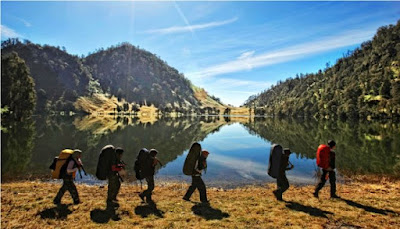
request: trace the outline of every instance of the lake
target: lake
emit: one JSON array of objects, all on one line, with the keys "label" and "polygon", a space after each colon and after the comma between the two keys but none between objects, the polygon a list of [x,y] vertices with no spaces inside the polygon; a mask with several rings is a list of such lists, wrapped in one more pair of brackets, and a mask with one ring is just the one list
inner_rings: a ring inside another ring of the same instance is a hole
[{"label": "lake", "polygon": [[[167,181],[190,181],[190,177],[183,175],[182,166],[191,144],[196,141],[210,152],[207,172],[203,176],[207,185],[214,186],[232,187],[249,184],[260,184],[276,181],[267,175],[268,160],[271,145],[275,143],[291,149],[293,154],[289,157],[295,168],[287,173],[289,182],[299,184],[314,184],[316,177],[315,153],[319,144],[326,143],[328,139],[333,139],[337,142],[336,159],[338,174],[349,176],[361,174],[367,174],[400,178],[400,127],[399,123],[383,122],[353,122],[302,120],[288,119],[210,116],[202,117],[162,118],[158,120],[146,120],[128,117],[60,116],[36,117],[33,121],[10,124],[2,127],[2,180],[35,178],[50,179],[50,172],[48,168],[54,158],[63,148],[78,148],[83,151],[82,160],[88,173],[94,175],[100,149],[109,143],[125,149],[123,160],[127,163],[129,175],[128,182],[135,182],[133,168],[137,152],[142,148],[156,148],[159,152],[158,157],[163,164],[157,171],[156,179]],[[91,175],[81,179],[77,175],[77,180],[84,183],[98,183]]]}]

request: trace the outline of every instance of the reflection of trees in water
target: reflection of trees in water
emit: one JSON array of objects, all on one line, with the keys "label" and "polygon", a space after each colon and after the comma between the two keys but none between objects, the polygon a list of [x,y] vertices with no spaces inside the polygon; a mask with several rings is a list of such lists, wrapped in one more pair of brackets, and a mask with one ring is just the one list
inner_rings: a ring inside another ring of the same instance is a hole
[{"label": "reflection of trees in water", "polygon": [[[123,160],[128,164],[128,169],[132,171],[137,152],[143,147],[150,148],[155,148],[160,152],[157,156],[164,165],[174,160],[186,150],[190,148],[191,144],[195,141],[201,141],[210,133],[218,130],[225,122],[219,121],[217,117],[208,117],[167,118],[163,118],[153,123],[142,123],[139,119],[127,117],[116,117],[108,123],[101,119],[97,122],[90,118],[84,117],[78,121],[73,118],[50,118],[38,120],[38,135],[34,151],[35,155],[33,162],[43,169],[43,171],[47,171],[48,165],[54,157],[64,148],[80,148],[84,152],[82,158],[86,168],[90,173],[94,173],[97,163],[99,151],[104,146],[108,144],[123,147],[125,151]],[[103,129],[109,127],[112,123],[117,128]],[[75,126],[78,122],[80,126]]]},{"label": "reflection of trees in water", "polygon": [[400,125],[391,123],[384,124],[376,122],[361,123],[363,122],[354,123],[337,121],[322,121],[318,122],[314,120],[307,121],[303,120],[283,119],[274,119],[258,119],[245,125],[251,134],[257,135],[273,143],[277,143],[289,148],[300,157],[315,158],[316,150],[319,144],[326,143],[328,139],[333,139],[337,142],[336,157],[336,163],[339,170],[348,174],[361,173],[391,174],[400,175]]},{"label": "reflection of trees in water", "polygon": [[29,119],[22,122],[17,122],[5,121],[2,123],[1,140],[1,167],[2,177],[16,173],[22,173],[26,172],[27,166],[30,162],[32,157],[32,151],[34,146],[35,126],[35,122]]}]

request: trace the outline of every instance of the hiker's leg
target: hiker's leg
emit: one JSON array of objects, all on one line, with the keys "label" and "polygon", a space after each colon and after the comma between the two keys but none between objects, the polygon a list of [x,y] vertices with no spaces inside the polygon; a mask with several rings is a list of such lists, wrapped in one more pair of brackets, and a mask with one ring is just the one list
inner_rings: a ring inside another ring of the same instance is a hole
[{"label": "hiker's leg", "polygon": [[203,202],[208,202],[207,196],[205,183],[204,182],[201,177],[202,176],[198,176],[197,180],[196,184],[197,182],[197,187],[199,191],[200,197],[200,201]]},{"label": "hiker's leg", "polygon": [[73,200],[75,204],[80,202],[79,195],[76,187],[72,179],[67,179],[69,180],[65,180],[65,182],[67,189],[70,193]]},{"label": "hiker's leg", "polygon": [[144,193],[144,197],[145,195],[147,199],[146,199],[147,201],[151,201],[152,192],[154,189],[154,176],[148,176],[150,177],[146,177],[146,181],[148,186],[147,190]]},{"label": "hiker's leg", "polygon": [[192,195],[196,188],[195,180],[195,176],[192,176],[192,183],[190,187],[188,189],[184,197],[186,199],[190,199],[191,195]]},{"label": "hiker's leg", "polygon": [[108,179],[108,184],[107,201],[108,203],[112,203],[115,200],[118,193],[120,184],[118,176],[114,175],[111,175]]},{"label": "hiker's leg", "polygon": [[316,187],[315,192],[316,193],[317,193],[322,189],[326,182],[326,176],[328,171],[323,169],[322,175],[321,176],[320,181]]},{"label": "hiker's leg", "polygon": [[284,174],[282,178],[281,185],[282,183],[281,189],[281,193],[283,193],[289,188],[289,184],[288,180],[286,176],[286,174]]},{"label": "hiker's leg", "polygon": [[330,171],[329,173],[329,177],[331,189],[331,196],[336,196],[336,175],[335,171]]},{"label": "hiker's leg", "polygon": [[60,203],[63,196],[67,189],[65,179],[63,179],[63,183],[56,196],[53,201],[55,203]]},{"label": "hiker's leg", "polygon": [[282,195],[283,191],[284,181],[283,176],[285,175],[279,174],[277,178],[277,188],[274,192],[275,195],[278,200],[282,200]]}]

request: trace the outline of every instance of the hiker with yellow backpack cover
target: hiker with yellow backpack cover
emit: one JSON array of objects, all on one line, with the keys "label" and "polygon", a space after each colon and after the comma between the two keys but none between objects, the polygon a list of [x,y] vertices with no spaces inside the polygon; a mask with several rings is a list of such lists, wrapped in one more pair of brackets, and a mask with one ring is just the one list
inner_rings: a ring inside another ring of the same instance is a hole
[{"label": "hiker with yellow backpack cover", "polygon": [[74,183],[74,179],[77,171],[81,169],[83,165],[80,160],[81,155],[82,151],[78,149],[73,150],[69,149],[65,149],[61,151],[59,156],[55,158],[50,168],[52,171],[52,178],[57,179],[63,179],[63,185],[62,185],[53,201],[54,204],[60,204],[63,196],[66,191],[69,191],[72,197],[74,204],[79,204],[80,202],[78,192]]}]

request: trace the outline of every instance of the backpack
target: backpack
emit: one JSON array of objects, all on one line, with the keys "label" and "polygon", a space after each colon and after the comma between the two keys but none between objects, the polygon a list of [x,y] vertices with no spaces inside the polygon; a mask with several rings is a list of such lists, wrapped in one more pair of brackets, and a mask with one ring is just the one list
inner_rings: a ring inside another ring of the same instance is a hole
[{"label": "backpack", "polygon": [[331,150],[329,146],[322,144],[318,147],[316,155],[318,168],[319,167],[326,169],[330,166],[330,152]]},{"label": "backpack", "polygon": [[200,144],[196,142],[197,143],[193,143],[189,151],[184,163],[183,169],[183,173],[186,175],[191,176],[194,174],[195,174],[195,167],[196,163],[201,155],[201,146]]},{"label": "backpack", "polygon": [[151,166],[152,162],[149,161],[151,161],[151,157],[148,149],[144,148],[142,148],[139,152],[136,158],[134,165],[135,175],[137,180],[141,180],[145,178],[146,177],[151,175]]},{"label": "backpack", "polygon": [[[55,179],[62,179],[65,177],[66,173],[66,171],[69,161],[72,160],[72,155],[74,152],[73,150],[69,149],[65,149],[60,152],[59,156],[54,158],[52,163],[49,168],[52,170],[52,178]],[[76,173],[72,173],[72,178],[75,178]]]},{"label": "backpack", "polygon": [[276,178],[279,176],[280,167],[281,165],[281,161],[283,153],[283,148],[282,146],[278,144],[273,144],[275,145],[272,145],[269,159],[268,172],[268,173],[271,177]]},{"label": "backpack", "polygon": [[115,151],[115,147],[112,145],[105,145],[107,146],[103,147],[100,153],[98,162],[96,170],[96,177],[100,180],[106,180],[109,175],[111,172],[111,168],[113,164],[114,163],[115,163],[117,159]]}]

